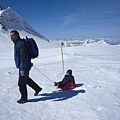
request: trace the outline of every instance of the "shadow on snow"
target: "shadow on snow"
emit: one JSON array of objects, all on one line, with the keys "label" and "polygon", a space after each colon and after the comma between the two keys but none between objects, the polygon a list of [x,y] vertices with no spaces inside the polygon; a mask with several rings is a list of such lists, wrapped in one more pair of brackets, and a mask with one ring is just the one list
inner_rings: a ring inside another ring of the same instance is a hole
[{"label": "shadow on snow", "polygon": [[[58,101],[66,100],[75,96],[79,94],[80,93],[85,93],[85,90],[66,90],[62,91],[64,90],[60,90],[58,91],[54,91],[51,93],[44,93],[39,95],[42,96],[42,97],[34,99],[29,99],[28,102],[34,102],[45,101],[49,100]],[[76,87],[79,87],[83,85],[84,84],[77,84]]]}]

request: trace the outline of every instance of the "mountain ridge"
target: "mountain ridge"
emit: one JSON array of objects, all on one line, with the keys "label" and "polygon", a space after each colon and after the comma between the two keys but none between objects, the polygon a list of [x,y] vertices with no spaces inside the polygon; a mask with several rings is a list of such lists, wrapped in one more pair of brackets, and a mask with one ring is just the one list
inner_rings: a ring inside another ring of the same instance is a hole
[{"label": "mountain ridge", "polygon": [[10,30],[8,29],[15,29],[20,31],[23,30],[29,33],[30,34],[32,34],[41,38],[41,39],[45,39],[45,40],[49,41],[49,40],[35,30],[24,20],[21,16],[10,7],[6,8],[1,4],[0,5],[0,31],[2,32],[6,32]]}]

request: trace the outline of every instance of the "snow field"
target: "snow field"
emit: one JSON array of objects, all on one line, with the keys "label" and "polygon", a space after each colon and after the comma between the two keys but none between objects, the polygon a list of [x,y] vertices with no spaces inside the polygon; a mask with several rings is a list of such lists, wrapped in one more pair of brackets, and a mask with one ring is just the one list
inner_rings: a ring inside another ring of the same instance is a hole
[{"label": "snow field", "polygon": [[68,91],[60,91],[53,86],[53,81],[58,81],[62,79],[64,75],[62,68],[60,48],[44,49],[39,50],[41,53],[38,59],[33,60],[34,66],[31,71],[30,75],[43,89],[39,96],[34,97],[34,91],[28,87],[28,93],[29,99],[27,103],[23,105],[19,104],[16,102],[20,97],[17,84],[18,74],[18,70],[14,66],[12,53],[11,49],[8,53],[1,53],[1,61],[2,61],[0,69],[1,76],[0,77],[1,90],[0,95],[1,99],[0,100],[1,105],[0,108],[0,119],[5,120],[9,119],[10,120],[16,119],[17,120],[47,120],[49,117],[49,120],[62,120],[60,119],[67,120],[94,120],[92,119],[99,120],[119,120],[120,116],[119,114],[120,108],[120,100],[119,102],[120,94],[119,96],[120,76],[119,72],[120,70],[120,52],[119,46],[113,46],[101,44],[101,45],[82,46],[76,47],[67,48],[63,48],[64,53],[65,71],[68,69],[72,69],[75,77],[76,82],[77,86],[75,89]]}]

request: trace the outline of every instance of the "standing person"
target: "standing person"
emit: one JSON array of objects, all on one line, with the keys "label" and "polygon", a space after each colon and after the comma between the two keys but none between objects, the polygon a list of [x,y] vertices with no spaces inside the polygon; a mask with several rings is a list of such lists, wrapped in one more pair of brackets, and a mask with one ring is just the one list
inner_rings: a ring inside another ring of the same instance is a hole
[{"label": "standing person", "polygon": [[37,85],[29,76],[29,72],[33,64],[32,62],[31,64],[31,60],[28,56],[28,49],[26,45],[26,42],[22,39],[21,39],[18,31],[14,30],[13,29],[10,33],[11,40],[13,41],[14,45],[14,58],[16,66],[19,70],[19,77],[18,82],[19,90],[21,94],[21,98],[16,102],[20,103],[24,103],[27,102],[28,98],[27,90],[27,86],[28,84],[31,88],[35,90],[34,96],[35,96],[39,95],[37,94],[43,89]]}]

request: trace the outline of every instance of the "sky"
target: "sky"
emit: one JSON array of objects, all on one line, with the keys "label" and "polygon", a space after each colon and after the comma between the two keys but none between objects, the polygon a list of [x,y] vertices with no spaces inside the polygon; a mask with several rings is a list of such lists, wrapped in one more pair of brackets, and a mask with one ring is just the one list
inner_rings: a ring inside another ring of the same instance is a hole
[{"label": "sky", "polygon": [[119,37],[120,35],[120,0],[19,0],[21,1],[15,0],[0,0],[0,3],[4,5],[6,7],[10,7],[26,20],[28,24],[29,24],[37,31],[44,36],[49,39],[61,39],[76,38],[105,37]]}]

